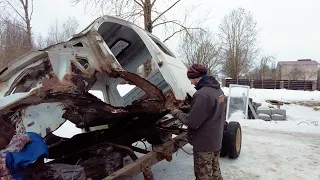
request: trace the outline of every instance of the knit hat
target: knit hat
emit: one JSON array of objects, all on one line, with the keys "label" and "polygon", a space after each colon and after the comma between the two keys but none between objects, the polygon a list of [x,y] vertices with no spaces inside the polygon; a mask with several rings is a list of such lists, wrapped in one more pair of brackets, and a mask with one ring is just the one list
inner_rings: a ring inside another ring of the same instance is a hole
[{"label": "knit hat", "polygon": [[204,65],[200,64],[196,64],[192,65],[189,69],[188,68],[187,75],[189,79],[193,79],[198,78],[207,74],[207,70]]}]

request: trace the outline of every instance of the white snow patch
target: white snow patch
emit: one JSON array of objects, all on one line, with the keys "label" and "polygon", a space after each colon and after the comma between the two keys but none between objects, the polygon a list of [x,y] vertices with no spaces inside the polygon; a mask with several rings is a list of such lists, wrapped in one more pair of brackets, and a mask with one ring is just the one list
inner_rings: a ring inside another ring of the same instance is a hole
[{"label": "white snow patch", "polygon": [[246,120],[244,119],[240,120],[238,119],[234,120],[232,119],[231,121],[236,121],[240,123],[242,127],[248,127],[256,129],[262,129],[278,131],[287,132],[291,132],[310,133],[319,133],[320,135],[320,126],[316,126],[313,124],[302,123],[294,121],[274,121],[254,120]]},{"label": "white snow patch", "polygon": [[240,119],[244,119],[245,117],[245,115],[242,110],[239,110],[235,111],[235,112],[231,114],[229,119],[235,119],[233,120]]},{"label": "white snow patch", "polygon": [[[318,91],[298,91],[294,90],[278,89],[272,90],[274,89],[256,89],[252,88],[254,89],[250,89],[249,94],[250,92],[250,97],[254,99],[254,101],[264,101],[268,99],[283,101],[302,101],[306,100],[311,101],[320,101],[320,92]],[[229,88],[225,87],[222,88],[225,94],[228,95],[229,93]],[[234,92],[232,89],[232,93]]]}]

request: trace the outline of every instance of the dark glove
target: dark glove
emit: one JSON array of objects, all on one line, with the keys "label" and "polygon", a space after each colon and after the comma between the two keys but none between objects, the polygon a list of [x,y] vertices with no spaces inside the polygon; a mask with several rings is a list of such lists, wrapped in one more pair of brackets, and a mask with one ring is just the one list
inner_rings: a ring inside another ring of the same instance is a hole
[{"label": "dark glove", "polygon": [[189,113],[191,106],[189,105],[184,105],[179,108],[182,112],[187,113]]},{"label": "dark glove", "polygon": [[170,112],[171,115],[176,118],[178,113],[182,111],[178,109],[172,109]]}]

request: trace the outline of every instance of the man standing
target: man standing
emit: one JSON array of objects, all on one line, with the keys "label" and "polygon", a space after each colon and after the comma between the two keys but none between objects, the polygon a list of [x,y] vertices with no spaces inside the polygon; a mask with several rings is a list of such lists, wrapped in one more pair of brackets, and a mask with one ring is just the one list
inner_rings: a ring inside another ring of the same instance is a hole
[{"label": "man standing", "polygon": [[192,102],[190,108],[189,113],[185,113],[178,109],[171,110],[172,117],[178,118],[183,123],[188,126],[188,141],[193,146],[194,156],[194,172],[197,180],[222,180],[219,163],[220,151],[222,145],[222,141],[224,124],[224,94],[218,81],[213,76],[208,76],[206,68],[200,64],[195,64],[189,68],[187,74],[188,78],[197,90],[193,96]]}]

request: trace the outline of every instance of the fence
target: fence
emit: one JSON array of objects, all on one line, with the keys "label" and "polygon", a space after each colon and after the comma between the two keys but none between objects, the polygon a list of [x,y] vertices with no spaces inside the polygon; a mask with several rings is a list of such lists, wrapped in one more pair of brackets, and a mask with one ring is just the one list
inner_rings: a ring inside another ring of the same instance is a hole
[{"label": "fence", "polygon": [[227,87],[231,84],[246,85],[250,86],[251,88],[264,89],[281,89],[300,90],[309,91],[320,90],[320,81],[314,81],[294,80],[260,80],[240,79],[225,79],[223,82],[223,86]]}]

